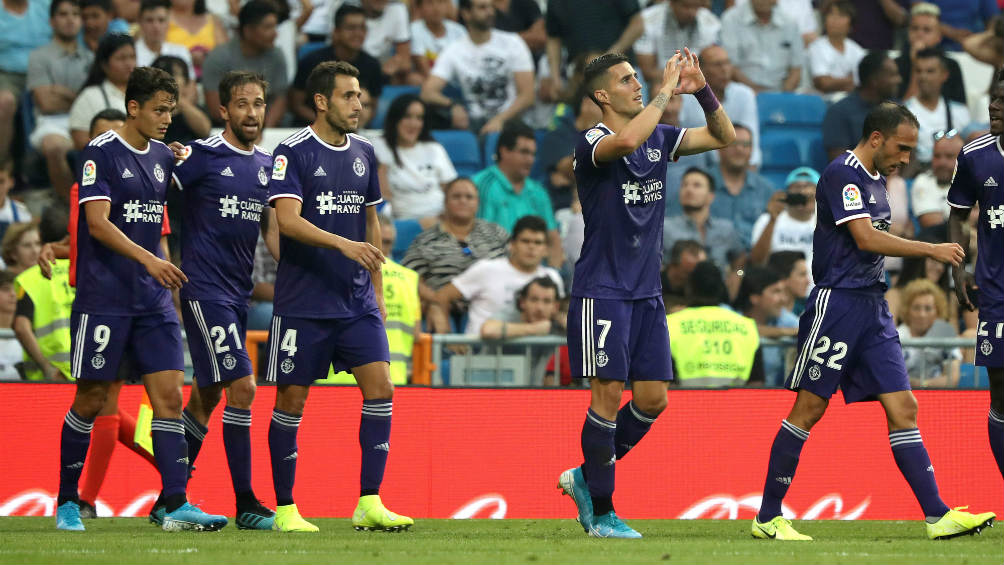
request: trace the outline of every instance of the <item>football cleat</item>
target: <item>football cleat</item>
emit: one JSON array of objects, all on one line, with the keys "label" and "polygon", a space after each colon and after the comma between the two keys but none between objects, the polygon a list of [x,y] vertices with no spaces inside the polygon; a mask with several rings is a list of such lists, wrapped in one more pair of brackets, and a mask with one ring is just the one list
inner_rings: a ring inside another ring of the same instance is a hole
[{"label": "football cleat", "polygon": [[600,516],[594,517],[588,532],[591,537],[608,538],[635,539],[642,538],[641,534],[630,527],[625,523],[612,511]]},{"label": "football cleat", "polygon": [[153,507],[148,515],[148,521],[152,524],[162,527],[166,513],[166,507],[162,504],[158,506],[156,505]]},{"label": "football cleat", "polygon": [[763,539],[773,539],[785,541],[809,541],[814,538],[797,532],[791,525],[791,521],[780,515],[765,523],[760,523],[756,517],[754,518],[751,529],[751,533],[754,538]]},{"label": "football cleat", "polygon": [[236,522],[238,529],[245,530],[272,530],[276,513],[265,506],[259,501],[255,501],[255,505],[244,508],[238,508]]},{"label": "football cleat", "polygon": [[577,520],[583,528],[585,532],[589,532],[593,517],[592,499],[582,473],[581,466],[562,472],[559,478],[558,488],[562,490],[562,494],[570,496],[577,508],[578,512]]},{"label": "football cleat", "polygon": [[407,530],[415,523],[412,518],[394,513],[386,509],[380,499],[379,495],[367,495],[361,497],[352,517],[352,527],[358,531],[385,531],[398,532]]},{"label": "football cleat", "polygon": [[80,519],[94,519],[98,517],[96,513],[96,509],[94,505],[82,500],[80,502]]},{"label": "football cleat", "polygon": [[67,501],[58,507],[56,511],[56,525],[57,529],[67,531],[84,531],[85,529],[80,516],[80,508],[77,502]]},{"label": "football cleat", "polygon": [[959,536],[979,534],[983,528],[992,527],[996,516],[991,512],[976,514],[963,511],[969,507],[963,506],[950,510],[934,524],[926,523],[927,536],[931,539],[947,539]]},{"label": "football cleat", "polygon": [[163,520],[162,529],[166,531],[216,531],[221,529],[229,523],[226,517],[219,515],[213,515],[206,513],[196,506],[186,502],[174,511],[166,513]]},{"label": "football cleat", "polygon": [[274,515],[272,529],[277,531],[288,532],[318,532],[319,528],[311,523],[303,519],[294,503],[289,505],[278,506]]}]

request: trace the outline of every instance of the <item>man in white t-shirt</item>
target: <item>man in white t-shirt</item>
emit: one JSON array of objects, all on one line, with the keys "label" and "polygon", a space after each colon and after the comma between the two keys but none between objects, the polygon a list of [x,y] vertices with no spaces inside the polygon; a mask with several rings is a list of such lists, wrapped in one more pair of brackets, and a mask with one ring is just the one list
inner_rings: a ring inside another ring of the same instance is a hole
[{"label": "man in white t-shirt", "polygon": [[703,6],[702,0],[672,0],[649,6],[640,13],[645,27],[642,35],[633,45],[640,69],[648,83],[657,84],[661,80],[664,63],[685,45],[693,52],[699,53],[705,48],[718,42],[721,25],[717,17],[709,10]]},{"label": "man in white t-shirt", "polygon": [[554,280],[559,290],[559,296],[564,294],[563,285],[560,275],[555,269],[543,266],[542,262],[547,253],[547,224],[538,216],[526,216],[517,221],[512,233],[508,257],[480,260],[437,291],[434,301],[430,303],[427,315],[430,330],[434,333],[452,333],[448,314],[454,301],[463,300],[469,301],[468,322],[464,332],[468,335],[480,335],[481,327],[486,320],[511,312],[514,306],[517,292],[533,279],[545,276]]},{"label": "man in white t-shirt", "polygon": [[809,45],[807,52],[807,64],[813,85],[818,91],[833,98],[840,93],[850,92],[859,84],[858,65],[867,52],[857,43],[847,36],[851,33],[855,12],[853,5],[847,0],[838,0],[828,4],[823,16],[825,35],[817,39]]},{"label": "man in white t-shirt", "polygon": [[[818,22],[811,0],[776,0],[776,8],[785,18],[794,23],[803,41],[804,45],[808,45],[818,37]],[[734,5],[740,5],[749,2],[749,0],[736,0]]]},{"label": "man in white t-shirt", "polygon": [[[460,0],[461,14],[466,24],[467,36],[452,43],[439,54],[430,74],[422,86],[421,96],[430,106],[449,107],[454,127],[463,127],[465,121],[470,129],[482,134],[500,131],[504,122],[517,116],[534,103],[534,66],[531,54],[525,42],[516,34],[493,29],[496,8],[491,0]],[[467,105],[467,113],[462,112],[462,107],[443,94],[443,88],[450,82],[459,83]]]},{"label": "man in white t-shirt", "polygon": [[819,173],[810,167],[799,167],[790,172],[785,182],[786,190],[775,193],[767,205],[767,212],[761,215],[753,225],[750,259],[754,264],[765,265],[771,253],[779,251],[799,251],[803,253],[811,274],[812,243],[816,220],[815,195],[816,185],[820,177]]},{"label": "man in white t-shirt", "polygon": [[935,140],[931,163],[931,169],[920,174],[916,177],[912,186],[910,201],[911,213],[916,217],[922,229],[941,224],[947,221],[950,213],[947,197],[953,178],[958,155],[962,149],[964,142],[960,135],[953,132],[949,132]]},{"label": "man in white t-shirt", "polygon": [[170,0],[143,0],[139,7],[138,34],[135,41],[136,59],[136,66],[150,66],[157,57],[162,55],[178,57],[185,62],[189,70],[190,79],[195,80],[194,67],[189,49],[182,45],[166,42],[171,5]]},{"label": "man in white t-shirt", "polygon": [[935,133],[953,130],[960,131],[970,123],[970,114],[965,105],[947,99],[942,93],[942,88],[949,78],[949,73],[943,52],[936,48],[930,48],[919,51],[916,55],[912,72],[917,84],[917,95],[905,101],[905,105],[917,118],[920,125],[914,159],[917,163],[930,163],[932,156]]},{"label": "man in white t-shirt", "polygon": [[363,50],[380,61],[385,75],[393,76],[411,71],[411,56],[409,24],[410,19],[407,8],[403,3],[386,0],[359,0],[366,17],[366,38],[363,46]]},{"label": "man in white t-shirt", "polygon": [[466,35],[464,26],[446,17],[452,6],[451,0],[413,0],[414,9],[420,17],[410,23],[411,41],[411,53],[414,66],[418,73],[424,78],[428,76],[438,56],[447,46]]}]

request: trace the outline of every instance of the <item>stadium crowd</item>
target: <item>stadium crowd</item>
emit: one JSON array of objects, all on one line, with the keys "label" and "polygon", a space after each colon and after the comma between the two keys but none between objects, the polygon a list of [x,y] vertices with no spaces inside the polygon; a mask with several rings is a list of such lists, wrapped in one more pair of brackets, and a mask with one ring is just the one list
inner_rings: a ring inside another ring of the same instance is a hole
[{"label": "stadium crowd", "polygon": [[[154,66],[170,72],[181,86],[176,112],[165,142],[190,143],[221,125],[219,80],[228,69],[260,72],[269,83],[266,128],[302,127],[315,117],[305,93],[306,78],[321,61],[342,60],[358,67],[365,100],[360,132],[374,142],[384,199],[384,249],[400,277],[384,277],[385,284],[404,284],[405,297],[387,296],[392,331],[406,333],[391,361],[406,364],[417,332],[464,333],[490,340],[565,333],[566,293],[583,238],[583,219],[576,192],[572,152],[577,134],[597,124],[601,113],[581,86],[584,63],[607,50],[629,53],[643,81],[658,81],[663,62],[684,45],[697,52],[708,83],[735,124],[737,141],[719,151],[682,158],[670,167],[663,190],[666,205],[663,288],[682,386],[780,386],[793,353],[759,341],[793,336],[810,288],[816,183],[828,161],[857,144],[866,113],[884,99],[902,100],[920,121],[920,142],[910,167],[888,180],[896,235],[934,242],[948,241],[946,196],[962,145],[988,132],[987,90],[992,68],[1004,65],[1004,1],[813,0],[459,0],[3,0],[0,33],[0,327],[14,329],[14,338],[0,338],[0,379],[69,379],[69,286],[58,269],[44,298],[39,296],[38,257],[43,246],[65,238],[79,151],[94,137],[123,119],[125,83],[135,66]],[[977,313],[959,309],[948,268],[930,259],[887,260],[888,300],[902,337],[975,337]],[[954,387],[973,378],[972,350],[907,348],[904,352],[914,386]],[[263,240],[258,243],[249,329],[268,329],[276,265]],[[661,122],[683,127],[702,126],[705,114],[692,96],[678,96],[667,106]],[[565,349],[559,376],[550,354],[534,354],[532,384],[573,385]],[[171,217],[168,240],[178,262],[178,236],[185,228],[179,215]],[[167,207],[180,210],[180,192],[171,190]],[[46,304],[62,301],[66,322]],[[395,374],[395,382],[405,383],[407,368]]]}]

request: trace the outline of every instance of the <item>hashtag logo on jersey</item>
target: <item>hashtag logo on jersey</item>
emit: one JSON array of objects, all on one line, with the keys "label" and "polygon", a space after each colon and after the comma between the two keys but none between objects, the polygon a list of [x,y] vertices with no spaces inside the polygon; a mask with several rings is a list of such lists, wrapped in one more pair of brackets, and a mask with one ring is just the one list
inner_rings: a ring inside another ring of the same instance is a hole
[{"label": "hashtag logo on jersey", "polygon": [[235,217],[239,214],[238,205],[238,198],[235,196],[224,196],[219,199],[221,205],[220,209],[221,217],[225,218],[230,217]]},{"label": "hashtag logo on jersey", "polygon": [[328,191],[317,194],[316,196],[318,212],[323,215],[335,212],[335,198],[332,191]]},{"label": "hashtag logo on jersey", "polygon": [[991,229],[1004,228],[1004,206],[998,206],[993,208],[989,208],[986,210],[988,217],[988,222]]},{"label": "hashtag logo on jersey", "polygon": [[641,189],[640,184],[630,182],[622,184],[623,197],[625,205],[631,205],[640,202],[642,198],[640,193]]},{"label": "hashtag logo on jersey", "polygon": [[123,203],[123,207],[124,211],[123,215],[126,223],[139,222],[143,220],[143,215],[141,212],[141,202],[134,200]]}]

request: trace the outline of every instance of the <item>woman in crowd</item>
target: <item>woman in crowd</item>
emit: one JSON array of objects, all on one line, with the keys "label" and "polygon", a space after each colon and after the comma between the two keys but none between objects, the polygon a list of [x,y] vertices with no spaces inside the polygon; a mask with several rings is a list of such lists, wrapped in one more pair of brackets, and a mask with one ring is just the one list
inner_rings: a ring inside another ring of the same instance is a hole
[{"label": "woman in crowd", "polygon": [[201,67],[208,53],[214,48],[228,41],[226,29],[217,16],[208,12],[205,0],[172,0],[172,6],[166,40],[168,42],[182,45],[189,49],[197,77],[201,77]]},{"label": "woman in crowd", "polygon": [[[0,243],[0,254],[8,272],[15,276],[37,263],[41,247],[39,232],[36,225],[28,223],[17,223],[9,226]],[[1,327],[10,328],[10,324]]]},{"label": "woman in crowd", "polygon": [[[20,344],[16,338],[0,338],[0,381],[17,381],[22,379],[16,365],[23,360],[23,354]],[[9,271],[0,271],[0,325],[8,329],[12,326],[16,308],[17,298],[13,288],[14,274]]]},{"label": "woman in crowd", "polygon": [[[495,258],[504,254],[508,236],[507,232],[496,224],[475,218],[479,204],[478,189],[469,178],[459,177],[448,184],[445,190],[445,206],[441,221],[419,234],[408,248],[402,264],[416,271],[420,275],[419,294],[424,304],[432,301],[437,290],[465,270],[477,260]],[[464,312],[453,312],[455,318]]]},{"label": "woman in crowd", "polygon": [[407,94],[394,99],[388,108],[382,136],[373,139],[375,153],[379,162],[379,175],[384,199],[391,203],[394,219],[420,219],[424,229],[434,224],[443,209],[443,186],[457,178],[456,171],[444,147],[431,138],[425,117],[426,107],[417,95]]},{"label": "woman in crowd", "polygon": [[[894,284],[886,293],[886,298],[891,312],[895,321],[899,323],[903,321],[904,310],[903,293],[908,284],[916,280],[927,280],[936,286],[947,296],[954,296],[954,292],[951,287],[951,277],[948,268],[943,264],[936,261],[921,257],[909,257],[903,259],[902,268]],[[958,307],[956,302],[953,300],[948,303],[946,319],[957,326],[958,318]]]},{"label": "woman in crowd", "polygon": [[[898,328],[900,339],[925,337],[936,338],[948,338],[957,337],[957,333],[951,324],[947,322],[948,303],[946,295],[933,281],[921,277],[909,283],[901,290],[902,317],[903,321]],[[958,385],[960,364],[962,357],[960,348],[916,347],[903,347],[903,353],[912,386],[941,387],[954,387]]]},{"label": "woman in crowd", "polygon": [[136,57],[133,39],[129,35],[111,34],[102,38],[95,53],[95,58],[83,87],[70,109],[69,126],[74,145],[77,150],[82,150],[89,140],[89,129],[92,118],[101,111],[110,108],[122,111],[125,107],[125,92],[129,77],[136,65]]}]

